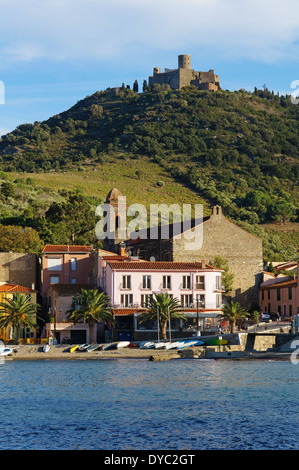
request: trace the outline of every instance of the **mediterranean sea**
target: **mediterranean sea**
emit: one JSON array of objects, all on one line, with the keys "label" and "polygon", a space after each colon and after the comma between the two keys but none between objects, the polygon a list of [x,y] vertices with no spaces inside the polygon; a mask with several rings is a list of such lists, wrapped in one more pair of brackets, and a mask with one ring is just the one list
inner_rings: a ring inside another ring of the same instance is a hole
[{"label": "mediterranean sea", "polygon": [[287,361],[174,360],[159,362],[140,359],[102,360],[48,360],[22,361],[7,360],[0,364],[0,450],[7,450],[266,450],[279,450],[298,449],[299,421],[299,366]]}]

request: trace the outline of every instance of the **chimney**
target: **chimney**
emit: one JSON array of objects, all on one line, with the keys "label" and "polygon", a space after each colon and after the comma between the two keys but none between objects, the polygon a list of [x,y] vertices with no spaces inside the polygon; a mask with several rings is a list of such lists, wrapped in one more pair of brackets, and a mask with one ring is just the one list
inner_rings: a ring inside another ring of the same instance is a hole
[{"label": "chimney", "polygon": [[121,242],[120,244],[119,253],[121,256],[125,256],[127,255],[126,251],[126,247],[124,243],[125,242]]},{"label": "chimney", "polygon": [[205,260],[201,260],[202,268],[203,269],[207,268],[206,267]]}]

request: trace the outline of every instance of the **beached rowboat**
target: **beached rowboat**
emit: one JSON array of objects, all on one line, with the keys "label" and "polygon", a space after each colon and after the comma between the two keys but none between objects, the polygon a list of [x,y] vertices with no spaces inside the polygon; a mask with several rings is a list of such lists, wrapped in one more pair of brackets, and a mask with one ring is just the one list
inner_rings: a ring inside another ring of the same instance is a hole
[{"label": "beached rowboat", "polygon": [[13,352],[13,350],[9,348],[1,348],[0,351],[0,356],[5,356]]},{"label": "beached rowboat", "polygon": [[87,343],[80,345],[79,348],[80,351],[84,351],[88,348],[89,344]]},{"label": "beached rowboat", "polygon": [[127,347],[130,345],[130,341],[121,341],[117,344],[116,348],[119,349]]},{"label": "beached rowboat", "polygon": [[45,352],[45,353],[49,351],[50,349],[50,348],[49,344],[46,344],[43,348],[43,352]]},{"label": "beached rowboat", "polygon": [[100,346],[99,344],[95,344],[88,346],[86,350],[88,352],[92,352],[98,349]]},{"label": "beached rowboat", "polygon": [[72,353],[76,351],[79,347],[79,345],[74,345],[74,346],[70,348],[70,352]]}]

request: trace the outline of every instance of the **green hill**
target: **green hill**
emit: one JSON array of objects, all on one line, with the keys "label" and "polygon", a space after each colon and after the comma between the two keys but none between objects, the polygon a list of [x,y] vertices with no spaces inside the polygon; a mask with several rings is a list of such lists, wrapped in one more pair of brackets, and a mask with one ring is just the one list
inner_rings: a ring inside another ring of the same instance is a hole
[{"label": "green hill", "polygon": [[[204,202],[207,214],[211,205],[220,204],[225,214],[237,223],[264,238],[265,256],[272,259],[287,260],[298,256],[298,169],[299,153],[298,106],[293,105],[289,97],[281,97],[267,90],[206,92],[189,87],[176,92],[163,85],[139,94],[123,88],[117,94],[112,90],[98,92],[80,101],[70,109],[43,122],[22,125],[0,140],[0,167],[3,183],[10,183],[17,194],[22,193],[22,198],[2,193],[1,224],[28,225],[36,227],[44,241],[72,239],[84,241],[91,237],[92,230],[76,234],[56,229],[63,219],[62,213],[50,220],[48,210],[51,204],[62,205],[68,201],[70,191],[81,190],[81,196],[91,209],[104,200],[109,190],[115,186],[126,196],[128,204],[139,202],[147,205],[151,203],[187,203]],[[285,232],[276,229],[276,224],[291,224],[293,228]]]}]

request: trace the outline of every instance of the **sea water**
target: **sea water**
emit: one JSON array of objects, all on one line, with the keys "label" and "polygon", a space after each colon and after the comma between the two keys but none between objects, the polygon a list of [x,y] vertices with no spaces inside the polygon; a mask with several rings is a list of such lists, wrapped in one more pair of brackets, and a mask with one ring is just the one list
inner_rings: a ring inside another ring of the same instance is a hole
[{"label": "sea water", "polygon": [[103,360],[58,360],[20,361],[8,360],[0,364],[0,450],[7,450],[219,450],[298,449],[299,421],[299,366],[287,361],[256,361],[172,360],[164,362],[153,362],[143,359]]}]

